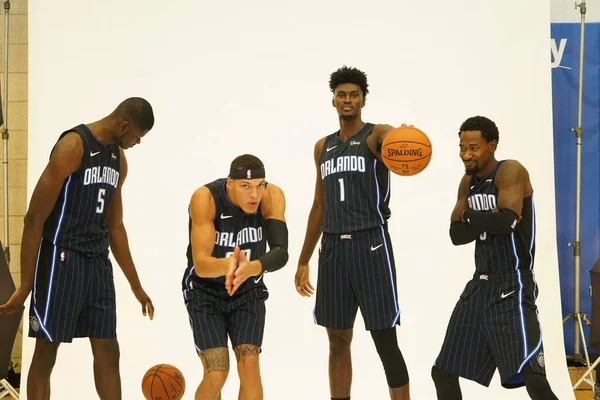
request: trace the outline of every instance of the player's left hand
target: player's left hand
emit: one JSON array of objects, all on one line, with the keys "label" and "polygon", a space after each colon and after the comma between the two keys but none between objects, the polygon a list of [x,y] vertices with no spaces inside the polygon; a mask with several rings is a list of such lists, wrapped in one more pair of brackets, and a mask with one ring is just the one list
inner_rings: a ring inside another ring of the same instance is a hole
[{"label": "player's left hand", "polygon": [[239,261],[238,268],[235,270],[232,289],[229,292],[231,297],[237,290],[249,277],[254,276],[260,275],[261,271],[261,263],[257,261],[249,262],[244,251],[239,251]]},{"label": "player's left hand", "polygon": [[142,312],[144,316],[148,315],[151,321],[153,319],[154,311],[154,307],[151,300],[142,287],[136,289],[132,289],[133,293],[142,306]]}]

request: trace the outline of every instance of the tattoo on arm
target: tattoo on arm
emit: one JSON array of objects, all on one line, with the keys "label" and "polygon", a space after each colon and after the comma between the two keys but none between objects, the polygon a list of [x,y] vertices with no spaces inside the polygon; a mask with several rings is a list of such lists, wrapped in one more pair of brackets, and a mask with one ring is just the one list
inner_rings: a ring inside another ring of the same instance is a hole
[{"label": "tattoo on arm", "polygon": [[260,353],[260,348],[256,346],[252,345],[249,345],[243,344],[234,348],[234,352],[237,360],[239,362],[242,356],[243,357],[254,356],[258,357]]},{"label": "tattoo on arm", "polygon": [[216,348],[205,350],[199,353],[200,358],[202,359],[205,366],[208,372],[227,372],[229,369],[229,365],[228,350],[225,346],[225,348]]}]

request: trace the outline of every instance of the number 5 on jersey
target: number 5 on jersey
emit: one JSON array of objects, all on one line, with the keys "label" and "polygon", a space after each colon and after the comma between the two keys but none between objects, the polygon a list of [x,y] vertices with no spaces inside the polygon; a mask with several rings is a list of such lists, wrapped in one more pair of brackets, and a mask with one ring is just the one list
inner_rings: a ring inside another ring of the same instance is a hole
[{"label": "number 5 on jersey", "polygon": [[105,201],[104,203],[104,198],[106,190],[107,189],[99,189],[98,196],[98,200],[97,204],[96,213],[102,213],[104,209]]}]

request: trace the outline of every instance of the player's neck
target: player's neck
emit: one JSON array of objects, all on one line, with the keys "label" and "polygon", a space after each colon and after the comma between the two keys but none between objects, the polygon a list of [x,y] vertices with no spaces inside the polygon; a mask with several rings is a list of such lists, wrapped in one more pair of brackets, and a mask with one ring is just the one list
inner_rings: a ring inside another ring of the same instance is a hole
[{"label": "player's neck", "polygon": [[349,120],[341,119],[340,117],[340,130],[339,137],[345,141],[352,136],[358,132],[365,124],[360,117],[357,117]]},{"label": "player's neck", "polygon": [[479,179],[485,178],[487,176],[492,172],[498,163],[498,162],[494,157],[493,159],[489,161],[485,168],[477,173],[476,176]]},{"label": "player's neck", "polygon": [[92,123],[86,124],[87,126],[98,141],[107,146],[111,145],[114,141],[111,134],[109,133],[109,129],[106,128],[106,124],[103,123],[103,121],[97,121]]}]

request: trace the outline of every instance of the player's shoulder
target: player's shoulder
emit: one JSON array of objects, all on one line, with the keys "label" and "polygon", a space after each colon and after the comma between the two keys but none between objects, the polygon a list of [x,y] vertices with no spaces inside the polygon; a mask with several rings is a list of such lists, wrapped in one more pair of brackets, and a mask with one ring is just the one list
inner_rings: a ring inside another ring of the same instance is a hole
[{"label": "player's shoulder", "polygon": [[529,181],[529,174],[527,170],[519,161],[515,160],[505,160],[498,168],[495,178],[495,182],[498,187],[510,186],[516,184],[527,184]]},{"label": "player's shoulder", "polygon": [[324,136],[318,140],[317,141],[315,145],[315,150],[316,148],[320,148],[322,149],[326,141],[331,135],[327,135],[325,136]]},{"label": "player's shoulder", "polygon": [[274,184],[269,183],[266,189],[263,197],[261,201],[261,207],[263,216],[267,219],[273,217],[273,215],[277,215],[281,210],[285,210],[286,205],[285,198],[283,191],[280,187]]},{"label": "player's shoulder", "polygon": [[191,203],[199,203],[204,202],[210,199],[212,199],[212,195],[210,190],[207,185],[203,185],[195,190],[191,198]]},{"label": "player's shoulder", "polygon": [[80,167],[84,154],[84,144],[82,139],[78,133],[74,131],[71,131],[64,133],[52,149],[50,157],[50,163],[59,166],[64,167],[72,173]]},{"label": "player's shoulder", "polygon": [[195,190],[191,197],[190,204],[190,210],[192,217],[197,216],[202,216],[202,218],[210,218],[214,219],[215,214],[216,210],[216,205],[212,194],[207,186],[203,185]]},{"label": "player's shoulder", "polygon": [[524,174],[528,176],[528,172],[524,165],[518,161],[513,159],[508,159],[503,161],[499,167],[496,175],[501,177],[505,176],[520,175]]},{"label": "player's shoulder", "polygon": [[265,196],[267,196],[272,199],[273,198],[282,198],[284,197],[284,193],[282,189],[278,186],[272,183],[269,183],[265,191]]},{"label": "player's shoulder", "polygon": [[327,135],[319,139],[316,143],[314,149],[314,154],[316,160],[320,155],[321,154],[327,140],[331,135]]},{"label": "player's shoulder", "polygon": [[55,148],[62,150],[81,151],[83,154],[83,140],[78,132],[74,130],[66,132],[58,141]]}]

